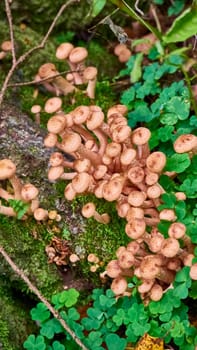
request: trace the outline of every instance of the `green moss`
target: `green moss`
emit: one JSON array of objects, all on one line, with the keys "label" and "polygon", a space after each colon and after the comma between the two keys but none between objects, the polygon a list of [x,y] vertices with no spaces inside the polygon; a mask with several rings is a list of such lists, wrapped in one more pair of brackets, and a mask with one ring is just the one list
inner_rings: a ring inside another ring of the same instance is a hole
[{"label": "green moss", "polygon": [[[45,296],[48,297],[55,292],[61,287],[62,282],[54,265],[48,265],[47,258],[45,251],[45,245],[50,238],[50,234],[42,224],[36,224],[33,219],[28,219],[28,221],[22,222],[15,219],[0,216],[0,243],[13,260],[25,273],[30,279]],[[8,285],[26,293],[30,293],[26,285],[11,269],[2,257],[0,257],[0,276],[6,275],[6,281]]]},{"label": "green moss", "polygon": [[0,308],[1,312],[0,317],[0,348],[4,350],[21,350],[23,341],[24,341],[29,333],[36,330],[35,324],[32,321],[30,317],[29,311],[34,304],[30,301],[23,295],[18,294],[16,290],[8,287],[5,281],[5,277],[0,277]]}]

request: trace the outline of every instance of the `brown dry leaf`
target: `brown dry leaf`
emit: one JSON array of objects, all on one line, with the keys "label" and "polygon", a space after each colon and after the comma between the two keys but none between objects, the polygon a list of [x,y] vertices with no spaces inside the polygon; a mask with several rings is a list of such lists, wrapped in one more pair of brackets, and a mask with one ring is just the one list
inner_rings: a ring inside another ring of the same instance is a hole
[{"label": "brown dry leaf", "polygon": [[137,344],[135,348],[135,350],[164,350],[164,344],[163,339],[158,338],[150,336],[149,334],[145,333],[143,337],[141,337]]}]

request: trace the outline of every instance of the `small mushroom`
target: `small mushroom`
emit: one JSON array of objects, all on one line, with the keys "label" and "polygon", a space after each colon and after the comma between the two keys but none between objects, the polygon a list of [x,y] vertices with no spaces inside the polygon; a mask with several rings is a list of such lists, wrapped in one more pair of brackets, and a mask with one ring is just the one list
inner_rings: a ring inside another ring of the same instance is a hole
[{"label": "small mushroom", "polygon": [[87,218],[94,217],[95,220],[101,223],[105,224],[109,223],[110,218],[109,217],[108,215],[102,216],[105,214],[99,214],[96,210],[95,204],[91,202],[90,202],[86,204],[82,207],[82,215]]}]

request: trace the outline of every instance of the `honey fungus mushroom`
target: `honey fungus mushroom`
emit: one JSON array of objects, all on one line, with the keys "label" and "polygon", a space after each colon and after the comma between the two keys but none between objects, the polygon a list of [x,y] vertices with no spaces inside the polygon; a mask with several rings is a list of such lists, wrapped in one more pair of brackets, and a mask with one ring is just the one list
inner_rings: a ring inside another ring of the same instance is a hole
[{"label": "honey fungus mushroom", "polygon": [[17,199],[21,199],[21,190],[22,184],[18,177],[16,175],[16,165],[9,159],[3,159],[1,160],[0,161],[0,180],[9,180],[13,188],[14,192],[14,198]]},{"label": "honey fungus mushroom", "polygon": [[174,148],[175,152],[179,153],[183,153],[190,152],[196,149],[197,147],[197,138],[195,135],[191,134],[183,134],[178,137],[174,143]]},{"label": "honey fungus mushroom", "polygon": [[105,224],[109,223],[110,219],[110,217],[106,214],[100,214],[96,211],[96,207],[94,203],[90,202],[86,204],[82,207],[82,214],[84,217],[89,218],[94,217],[95,220],[101,223]]}]

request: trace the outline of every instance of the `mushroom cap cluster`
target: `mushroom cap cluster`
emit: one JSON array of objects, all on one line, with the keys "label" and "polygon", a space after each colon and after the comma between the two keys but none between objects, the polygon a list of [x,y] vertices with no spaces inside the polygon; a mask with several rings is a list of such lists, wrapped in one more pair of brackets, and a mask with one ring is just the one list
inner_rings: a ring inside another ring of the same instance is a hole
[{"label": "mushroom cap cluster", "polygon": [[[135,275],[143,281],[139,288],[139,292],[144,300],[159,300],[167,287],[173,282],[176,272],[186,265],[191,266],[193,257],[193,247],[186,233],[186,226],[177,220],[175,211],[169,208],[159,211],[158,207],[162,202],[161,195],[165,192],[158,181],[161,174],[165,172],[166,158],[165,153],[158,151],[150,152],[148,144],[151,134],[147,128],[142,127],[132,130],[127,124],[126,114],[127,110],[126,106],[118,104],[108,109],[106,117],[99,106],[79,106],[67,114],[51,117],[48,122],[48,128],[49,134],[55,135],[58,141],[54,145],[60,150],[51,155],[50,165],[48,175],[50,181],[61,179],[70,180],[65,187],[64,195],[67,200],[73,200],[77,195],[85,193],[92,193],[98,198],[103,198],[110,202],[115,202],[118,215],[126,220],[125,232],[130,241],[126,247],[120,247],[116,253],[117,259],[111,261],[107,266],[106,271],[108,276],[113,279],[112,289],[116,295],[128,293],[127,278]],[[109,216],[97,214],[94,203],[88,203],[82,207],[82,213],[86,218],[93,217],[98,221],[104,223],[109,222]],[[167,238],[158,231],[157,226],[161,220],[168,221],[170,225]],[[65,163],[64,153],[72,154],[73,161]],[[177,200],[185,200],[183,194],[177,192]],[[65,172],[65,168],[70,168],[71,172]],[[184,243],[180,246],[179,238]],[[120,281],[122,290],[118,288]],[[58,158],[55,162],[52,158]]]},{"label": "mushroom cap cluster", "polygon": [[[21,218],[26,220],[28,215],[33,215],[36,220],[40,221],[48,219],[49,215],[48,211],[40,207],[39,198],[39,190],[33,184],[29,183],[23,184],[16,174],[16,166],[12,160],[8,159],[0,159],[0,199],[2,198],[7,203],[10,199],[17,200],[21,200],[24,204],[28,204],[29,206],[25,215]],[[0,213],[7,216],[11,216],[15,217],[17,214],[15,210],[9,205],[4,205],[0,203]],[[9,181],[12,187],[12,191],[11,192],[3,188],[5,182],[3,182],[1,187],[1,180],[5,180]],[[56,216],[54,219],[56,220]]]},{"label": "mushroom cap cluster", "polygon": [[37,82],[43,84],[46,89],[58,96],[61,95],[66,95],[77,91],[76,86],[86,84],[86,88],[85,92],[87,96],[94,100],[95,96],[95,92],[97,77],[97,68],[93,66],[85,67],[85,61],[88,56],[88,50],[84,47],[74,47],[70,42],[66,42],[59,45],[56,50],[56,59],[63,61],[69,66],[70,72],[67,73],[65,78],[61,75],[56,67],[53,63],[49,62],[42,65],[40,67],[35,78]]}]

